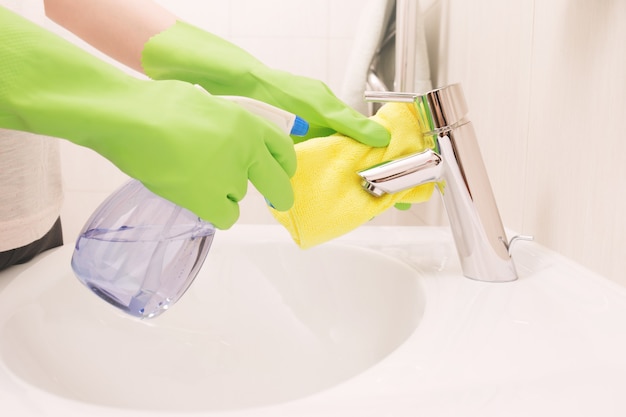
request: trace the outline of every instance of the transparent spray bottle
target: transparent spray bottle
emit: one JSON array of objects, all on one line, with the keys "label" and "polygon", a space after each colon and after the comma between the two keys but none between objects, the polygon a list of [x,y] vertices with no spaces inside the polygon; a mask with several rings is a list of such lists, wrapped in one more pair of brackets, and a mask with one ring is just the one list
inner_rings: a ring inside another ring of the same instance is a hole
[{"label": "transparent spray bottle", "polygon": [[[102,299],[129,314],[141,318],[153,318],[167,310],[185,293],[197,275],[209,251],[216,229],[212,224],[201,219],[190,211],[154,194],[136,180],[130,180],[106,199],[94,212],[83,227],[76,242],[71,263],[73,271],[80,281]],[[262,102],[248,98],[233,96],[221,96],[237,103],[248,110],[275,123],[286,132],[298,136],[304,136],[308,130],[308,124],[297,116]]]}]

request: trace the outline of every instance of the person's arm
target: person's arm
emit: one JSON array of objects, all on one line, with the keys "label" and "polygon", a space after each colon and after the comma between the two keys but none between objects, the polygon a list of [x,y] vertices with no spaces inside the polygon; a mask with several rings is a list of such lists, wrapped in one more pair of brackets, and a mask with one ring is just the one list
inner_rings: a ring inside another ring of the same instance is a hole
[{"label": "person's arm", "polygon": [[293,193],[289,179],[296,171],[296,156],[291,138],[275,125],[247,111],[242,107],[225,99],[209,95],[189,83],[176,80],[155,81],[137,78],[106,63],[73,44],[0,6],[0,127],[62,138],[94,150],[109,160],[128,175],[141,181],[151,191],[193,212],[221,229],[230,227],[239,216],[238,202],[245,196],[249,181],[278,209],[287,210],[293,203]]},{"label": "person's arm", "polygon": [[270,68],[243,49],[211,33],[178,20],[175,15],[149,0],[44,0],[47,16],[103,52],[122,63],[143,73],[155,80],[180,80],[199,85],[212,94],[245,96],[265,102],[300,116],[311,124],[307,138],[323,136],[339,132],[370,146],[387,146],[391,137],[386,129],[345,104],[321,81]]},{"label": "person's arm", "polygon": [[176,16],[153,1],[147,0],[83,0],[79,1],[71,0],[44,0],[45,12],[48,18],[67,29],[107,55],[125,65],[142,73],[141,56],[144,46],[151,37],[165,30],[176,23]]}]

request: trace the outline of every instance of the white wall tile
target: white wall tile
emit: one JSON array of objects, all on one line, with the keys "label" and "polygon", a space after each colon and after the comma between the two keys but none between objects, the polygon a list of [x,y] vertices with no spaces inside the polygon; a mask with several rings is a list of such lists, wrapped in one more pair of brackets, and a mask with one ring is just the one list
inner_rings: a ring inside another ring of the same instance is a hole
[{"label": "white wall tile", "polygon": [[250,36],[255,37],[317,37],[324,38],[328,36],[328,6],[329,0],[231,0],[232,20],[232,35],[236,37]]},{"label": "white wall tile", "polygon": [[522,226],[523,213],[521,209],[525,184],[526,154],[528,127],[528,107],[530,84],[533,3],[523,0],[497,2],[490,0],[477,0],[470,2],[459,0],[449,0],[447,15],[449,25],[445,40],[446,54],[439,76],[439,86],[460,81],[464,89],[469,109],[469,118],[473,122],[490,179],[503,219],[507,226],[519,230]]},{"label": "white wall tile", "polygon": [[331,89],[337,94],[339,94],[345,79],[350,74],[346,74],[346,70],[347,62],[350,56],[354,42],[352,38],[336,38],[328,42],[328,62],[326,66],[326,73],[324,79]]},{"label": "white wall tile", "polygon": [[626,116],[626,49],[623,44],[626,37],[626,3],[618,0],[594,3],[562,1],[536,2],[533,54],[533,77],[530,119],[526,223],[535,230],[541,242],[626,285],[626,259],[623,255],[625,248],[626,220],[622,215],[626,210],[626,201],[622,191],[626,189],[626,171],[621,157],[626,153],[622,122]]},{"label": "white wall tile", "polygon": [[219,36],[226,37],[230,36],[230,18],[231,14],[229,1],[219,0],[157,0],[155,1],[173,13],[182,20],[189,23],[209,31]]},{"label": "white wall tile", "polygon": [[[368,1],[360,0],[341,0],[339,1],[330,1],[329,8],[329,14],[328,19],[329,31],[328,35],[331,39],[338,38],[352,38],[356,35],[356,31],[359,20],[360,14],[366,7]],[[377,1],[381,0],[373,0]]]}]

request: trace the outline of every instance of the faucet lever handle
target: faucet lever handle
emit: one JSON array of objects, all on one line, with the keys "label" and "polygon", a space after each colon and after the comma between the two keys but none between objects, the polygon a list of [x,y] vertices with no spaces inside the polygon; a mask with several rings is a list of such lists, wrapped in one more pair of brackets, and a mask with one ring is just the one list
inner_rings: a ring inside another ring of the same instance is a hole
[{"label": "faucet lever handle", "polygon": [[442,133],[468,122],[466,118],[468,110],[460,84],[453,84],[423,93],[405,92],[379,91],[366,91],[364,94],[365,101],[374,102],[390,102],[413,103],[416,108],[418,116],[421,122],[424,134],[431,134]]},{"label": "faucet lever handle", "polygon": [[414,103],[421,95],[414,93],[403,92],[381,91],[365,91],[364,98],[366,102],[393,102],[410,103]]}]

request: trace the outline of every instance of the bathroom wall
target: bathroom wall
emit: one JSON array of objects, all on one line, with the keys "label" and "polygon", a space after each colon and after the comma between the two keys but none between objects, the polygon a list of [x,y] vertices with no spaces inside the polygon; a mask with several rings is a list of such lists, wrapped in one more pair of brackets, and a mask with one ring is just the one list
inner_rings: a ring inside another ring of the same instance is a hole
[{"label": "bathroom wall", "polygon": [[[433,85],[462,82],[504,224],[510,229],[535,236],[538,241],[625,285],[626,218],[620,214],[626,212],[626,165],[620,161],[626,150],[618,124],[626,119],[626,47],[626,2],[619,0],[590,1],[576,0],[507,0],[422,0],[428,36]],[[336,91],[340,89],[364,0],[159,0],[180,17],[239,44],[271,66],[324,80]],[[64,212],[66,239],[70,242],[95,206],[126,178],[115,167],[91,151],[64,142],[63,157],[66,197]],[[417,225],[447,223],[438,197],[405,213],[392,210],[372,222],[376,223]],[[241,223],[273,222],[260,196],[252,189],[242,205]],[[15,1],[15,9],[88,49],[90,48],[44,18],[40,0]]]},{"label": "bathroom wall", "polygon": [[440,2],[441,12],[439,16],[440,37],[432,46],[434,85],[462,82],[466,93],[471,118],[475,125],[481,148],[504,223],[514,230],[535,236],[537,241],[626,286],[626,216],[626,167],[622,160],[626,147],[622,125],[626,117],[626,1],[616,0],[595,2],[580,0],[511,0],[504,2],[493,0],[447,0]]}]

